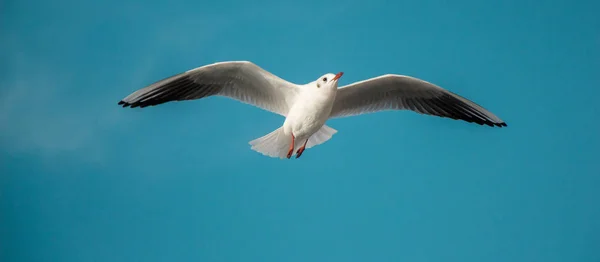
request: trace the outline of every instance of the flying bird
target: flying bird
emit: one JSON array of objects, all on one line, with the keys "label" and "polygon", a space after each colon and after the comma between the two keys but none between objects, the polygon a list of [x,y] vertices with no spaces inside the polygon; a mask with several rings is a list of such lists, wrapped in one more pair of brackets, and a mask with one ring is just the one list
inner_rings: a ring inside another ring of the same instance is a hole
[{"label": "flying bird", "polygon": [[283,125],[270,133],[249,142],[251,149],[269,157],[290,158],[296,153],[296,158],[300,157],[307,148],[311,148],[329,140],[338,131],[324,124],[328,119],[352,116],[387,110],[410,110],[423,114],[449,118],[494,127],[507,127],[506,123],[484,108],[469,100],[431,83],[410,76],[387,74],[354,83],[338,88],[338,81],[344,72],[328,73],[311,82],[304,84],[296,84],[285,80],[248,61],[229,61],[215,63],[199,67],[164,79],[136,91],[119,101],[119,105],[130,108],[153,106],[173,101],[195,100],[212,96],[224,96],[286,117]]}]

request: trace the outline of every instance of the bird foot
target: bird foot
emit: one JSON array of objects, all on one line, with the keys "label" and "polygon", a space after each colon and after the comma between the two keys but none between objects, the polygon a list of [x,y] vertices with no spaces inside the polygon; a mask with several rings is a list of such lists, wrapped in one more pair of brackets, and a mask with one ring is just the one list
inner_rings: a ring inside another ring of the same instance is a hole
[{"label": "bird foot", "polygon": [[301,156],[305,149],[304,145],[303,147],[299,148],[296,153],[296,158],[299,158]]},{"label": "bird foot", "polygon": [[293,153],[293,151],[295,144],[295,137],[292,133],[291,138],[291,142],[287,156],[288,159],[290,159]]}]

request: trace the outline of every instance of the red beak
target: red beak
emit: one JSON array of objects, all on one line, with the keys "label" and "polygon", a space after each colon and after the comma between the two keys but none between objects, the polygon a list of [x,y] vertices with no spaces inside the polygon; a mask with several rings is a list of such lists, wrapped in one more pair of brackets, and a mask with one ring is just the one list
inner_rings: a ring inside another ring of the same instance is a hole
[{"label": "red beak", "polygon": [[338,75],[337,73],[333,79],[333,81],[335,81],[339,79],[343,74],[343,72],[339,72]]}]

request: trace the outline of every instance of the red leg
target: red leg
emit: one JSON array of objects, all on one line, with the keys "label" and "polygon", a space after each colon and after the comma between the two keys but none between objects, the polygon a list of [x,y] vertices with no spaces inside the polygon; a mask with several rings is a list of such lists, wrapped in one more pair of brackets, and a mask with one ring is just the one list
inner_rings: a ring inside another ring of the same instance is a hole
[{"label": "red leg", "polygon": [[292,133],[292,138],[289,150],[287,156],[288,159],[291,158],[292,154],[293,154],[293,150],[295,146],[295,138],[293,134]]},{"label": "red leg", "polygon": [[304,143],[302,147],[297,150],[297,153],[296,158],[299,158],[301,156],[305,149],[306,145],[308,141],[308,138]]}]

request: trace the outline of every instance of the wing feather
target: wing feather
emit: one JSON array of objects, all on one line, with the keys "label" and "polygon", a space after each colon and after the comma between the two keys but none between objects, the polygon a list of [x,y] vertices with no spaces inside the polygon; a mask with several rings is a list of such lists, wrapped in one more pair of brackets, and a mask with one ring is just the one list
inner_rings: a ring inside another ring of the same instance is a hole
[{"label": "wing feather", "polygon": [[492,113],[472,101],[451,92],[433,84],[413,77],[389,74],[354,83],[340,88],[337,92],[330,118],[337,118],[364,114],[387,110],[410,110],[418,113],[443,117],[475,123],[482,125],[501,127],[508,126],[505,122]]},{"label": "wing feather", "polygon": [[231,98],[244,103],[250,104],[271,112],[286,116],[298,92],[298,86],[282,79],[248,61],[233,61],[216,63],[200,67],[163,79],[136,91],[119,101],[119,105],[130,108],[153,106],[173,101],[194,100],[212,96],[222,96]]}]

